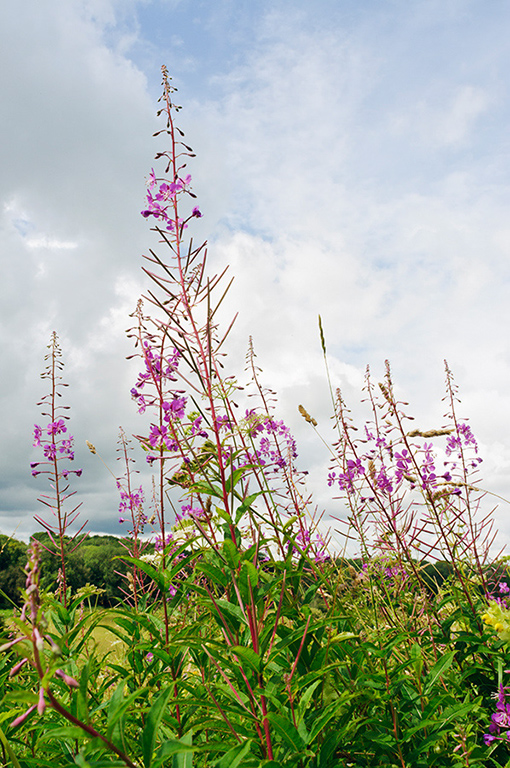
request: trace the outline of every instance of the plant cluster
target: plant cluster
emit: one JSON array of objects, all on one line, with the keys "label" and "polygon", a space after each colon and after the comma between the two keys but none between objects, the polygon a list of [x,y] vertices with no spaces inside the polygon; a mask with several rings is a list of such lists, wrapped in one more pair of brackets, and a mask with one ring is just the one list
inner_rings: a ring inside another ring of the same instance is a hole
[{"label": "plant cluster", "polygon": [[[25,569],[23,605],[6,624],[0,667],[0,762],[15,768],[55,766],[173,768],[330,768],[356,766],[455,768],[510,765],[508,682],[510,628],[506,560],[489,555],[495,532],[476,478],[480,461],[476,441],[466,420],[457,416],[457,392],[450,369],[446,368],[446,423],[436,430],[409,429],[407,407],[396,396],[389,366],[384,381],[376,387],[367,371],[365,394],[370,416],[357,430],[339,391],[332,393],[337,436],[327,483],[341,499],[343,535],[354,553],[351,559],[332,551],[296,464],[297,446],[286,424],[279,418],[273,394],[262,386],[251,343],[246,359],[255,401],[225,369],[224,345],[232,324],[222,331],[217,313],[229,286],[225,274],[208,275],[206,249],[186,237],[191,222],[200,216],[186,164],[193,153],[175,123],[174,89],[164,68],[162,107],[169,149],[156,157],[167,165],[163,177],[151,170],[143,216],[151,220],[167,258],[150,249],[143,268],[152,286],[133,314],[132,336],[140,371],[130,394],[146,423],[136,438],[155,477],[149,493],[135,482],[131,442],[121,433],[118,449],[124,470],[115,480],[120,494],[119,517],[126,530],[115,568],[124,578],[122,599],[113,611],[94,610],[97,588],[73,589],[68,568],[73,548],[85,548],[76,509],[66,512],[72,443],[58,407],[61,364],[56,335],[50,344],[48,426],[35,428],[35,442],[44,452],[32,473],[48,473],[53,494],[42,499],[54,517],[50,522],[38,517],[46,533],[45,542],[32,541]],[[56,590],[41,589],[41,543],[61,565]],[[300,405],[301,416],[316,430],[318,422]]]}]

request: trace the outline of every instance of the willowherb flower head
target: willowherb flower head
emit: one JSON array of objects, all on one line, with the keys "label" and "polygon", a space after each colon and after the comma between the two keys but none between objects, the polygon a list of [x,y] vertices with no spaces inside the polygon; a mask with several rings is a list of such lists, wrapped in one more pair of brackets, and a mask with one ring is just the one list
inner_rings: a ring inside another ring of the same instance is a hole
[{"label": "willowherb flower head", "polygon": [[467,423],[459,422],[457,426],[456,434],[449,435],[447,438],[446,455],[449,456],[453,453],[457,453],[457,457],[461,459],[463,447],[471,447],[477,455],[478,451],[478,445],[470,427]]},{"label": "willowherb flower head", "polygon": [[507,699],[507,688],[501,684],[498,690],[496,709],[491,716],[491,722],[489,726],[489,733],[484,734],[484,743],[488,746],[497,740],[501,740],[510,741],[510,703]]}]

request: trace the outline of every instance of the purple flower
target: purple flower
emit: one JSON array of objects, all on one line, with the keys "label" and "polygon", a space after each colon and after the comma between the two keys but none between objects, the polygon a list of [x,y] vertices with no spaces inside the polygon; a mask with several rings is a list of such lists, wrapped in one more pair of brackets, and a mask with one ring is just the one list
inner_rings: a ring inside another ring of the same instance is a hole
[{"label": "purple flower", "polygon": [[47,428],[48,435],[54,435],[66,432],[67,428],[63,419],[61,418],[56,421],[49,424]]},{"label": "purple flower", "polygon": [[388,493],[388,494],[392,492],[393,488],[392,484],[389,479],[385,473],[385,467],[381,467],[380,471],[376,479],[376,483],[379,489],[384,493]]},{"label": "purple flower", "polygon": [[194,207],[192,211],[192,216],[195,217],[199,218],[202,217],[202,214],[198,207]]},{"label": "purple flower", "polygon": [[360,459],[349,459],[346,463],[346,472],[338,476],[338,484],[341,490],[345,490],[349,493],[354,490],[353,480],[360,476],[365,474],[365,470]]},{"label": "purple flower", "polygon": [[395,474],[395,478],[396,482],[400,482],[405,474],[409,474],[412,466],[412,460],[408,450],[404,448],[401,453],[396,452],[395,457],[397,460],[397,468]]},{"label": "purple flower", "polygon": [[164,544],[160,536],[156,536],[154,546],[156,551],[160,551],[173,542],[173,534],[169,533],[165,538]]},{"label": "purple flower", "polygon": [[201,507],[193,507],[190,505],[182,505],[181,509],[183,513],[182,515],[176,512],[176,520],[180,522],[183,519],[187,517],[198,518],[202,517],[205,513]]},{"label": "purple flower", "polygon": [[54,444],[46,444],[43,449],[43,452],[46,458],[51,461],[54,461],[56,457],[56,445]]},{"label": "purple flower", "polygon": [[151,425],[151,430],[148,441],[152,448],[166,447],[169,450],[175,450],[177,446],[168,434],[168,429],[166,425],[156,426],[158,425]]},{"label": "purple flower", "polygon": [[469,425],[465,423],[459,423],[457,429],[457,435],[449,435],[447,438],[446,455],[449,456],[456,451],[459,459],[461,457],[461,453],[462,447],[472,446],[476,454],[478,451],[478,445]]},{"label": "purple flower", "polygon": [[74,460],[74,453],[72,450],[73,442],[73,438],[71,435],[68,439],[63,439],[59,448],[59,452],[66,455],[70,460]]},{"label": "purple flower", "polygon": [[170,402],[163,402],[162,406],[165,411],[165,420],[169,421],[171,417],[174,418],[180,419],[184,418],[185,412],[186,402],[186,398],[180,397],[176,397]]},{"label": "purple flower", "polygon": [[216,427],[219,431],[223,429],[228,430],[232,429],[229,419],[227,415],[222,415],[216,417],[215,421]]},{"label": "purple flower", "polygon": [[486,745],[490,745],[495,740],[506,740],[510,739],[510,703],[506,703],[506,688],[500,684],[498,694],[498,702],[496,706],[496,710],[491,716],[491,722],[489,726],[489,733],[484,735],[484,741]]},{"label": "purple flower", "polygon": [[34,440],[33,445],[36,447],[40,447],[41,445],[42,429],[39,425],[34,425]]}]

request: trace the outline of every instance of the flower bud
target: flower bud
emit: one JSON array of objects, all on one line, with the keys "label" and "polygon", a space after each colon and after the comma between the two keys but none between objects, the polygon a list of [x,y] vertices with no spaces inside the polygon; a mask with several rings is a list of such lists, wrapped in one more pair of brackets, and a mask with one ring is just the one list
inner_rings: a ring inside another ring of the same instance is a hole
[{"label": "flower bud", "polygon": [[73,678],[69,676],[60,669],[57,669],[55,674],[63,680],[69,687],[78,688],[79,686],[78,682]]},{"label": "flower bud", "polygon": [[41,686],[39,693],[39,697],[38,701],[37,708],[39,715],[43,715],[46,707],[46,703],[44,697],[44,690]]},{"label": "flower bud", "polygon": [[26,657],[19,662],[11,669],[9,673],[9,677],[13,677],[20,671],[27,661]]},{"label": "flower bud", "polygon": [[10,723],[10,728],[14,728],[23,723],[26,719],[36,707],[38,705],[32,705],[27,711],[18,717]]}]

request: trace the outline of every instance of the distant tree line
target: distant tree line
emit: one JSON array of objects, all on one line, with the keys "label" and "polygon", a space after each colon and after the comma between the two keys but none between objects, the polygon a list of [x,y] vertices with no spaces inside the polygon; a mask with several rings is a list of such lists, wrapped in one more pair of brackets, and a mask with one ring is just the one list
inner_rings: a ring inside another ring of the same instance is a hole
[{"label": "distant tree line", "polygon": [[[128,553],[118,538],[106,535],[89,535],[74,551],[71,541],[67,540],[66,572],[67,582],[74,594],[88,583],[104,591],[97,598],[98,604],[105,607],[112,607],[125,599],[124,589],[128,588],[127,582],[123,574],[131,568],[122,562],[122,557]],[[20,592],[25,582],[24,569],[27,557],[27,544],[0,533],[0,609],[5,609],[20,604]],[[32,536],[41,542],[41,586],[48,591],[55,591],[58,587],[58,573],[61,559],[43,547],[51,545],[47,532],[39,532]],[[444,561],[428,564],[420,569],[424,585],[434,593],[443,582],[453,572],[450,564]],[[352,570],[353,574],[361,572],[363,562],[359,559],[338,558],[337,563],[340,569]],[[154,552],[154,545],[148,544],[146,552]]]},{"label": "distant tree line", "polygon": [[[126,589],[127,583],[122,573],[128,570],[118,558],[128,554],[118,538],[111,536],[90,535],[73,551],[71,541],[67,540],[66,572],[67,582],[74,593],[88,583],[105,591],[98,598],[98,603],[106,607],[113,606],[124,599],[122,588]],[[20,604],[20,591],[24,586],[25,580],[24,569],[27,557],[27,544],[0,533],[0,608],[5,609]],[[41,586],[50,591],[57,589],[60,558],[43,548],[51,545],[47,532],[33,534],[42,543]]]}]

